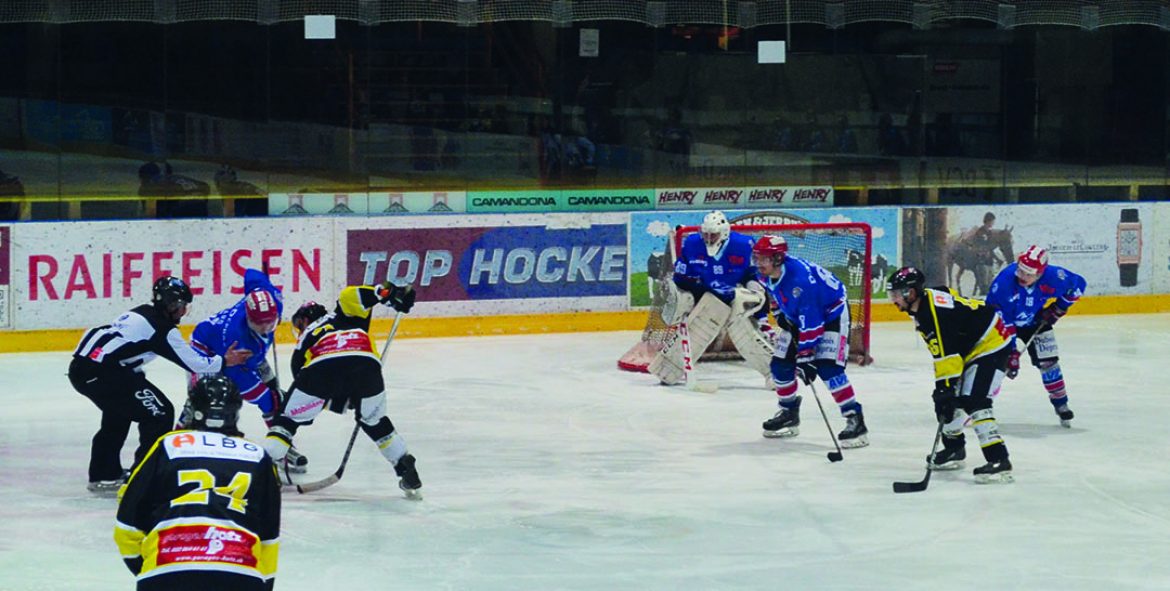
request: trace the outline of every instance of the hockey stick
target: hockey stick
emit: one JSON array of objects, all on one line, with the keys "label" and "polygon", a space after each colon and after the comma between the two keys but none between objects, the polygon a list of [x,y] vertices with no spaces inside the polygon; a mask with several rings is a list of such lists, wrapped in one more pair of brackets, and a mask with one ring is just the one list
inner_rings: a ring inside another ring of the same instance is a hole
[{"label": "hockey stick", "polygon": [[[927,488],[933,471],[929,468],[929,458],[928,465],[924,478],[918,482],[893,482],[893,493],[902,493],[919,492],[923,491]],[[939,423],[932,445],[930,454],[933,454],[941,439],[943,431],[943,423]]]},{"label": "hockey stick", "polygon": [[827,457],[830,462],[838,462],[843,460],[843,454],[836,436],[833,432],[831,425],[827,418],[827,415],[819,398],[814,384],[811,381],[808,385],[812,392],[826,426],[834,444],[836,451],[827,453]]},{"label": "hockey stick", "polygon": [[[345,470],[359,430],[361,426],[360,417],[360,409],[355,409],[355,424],[338,469],[327,477],[318,481],[295,485],[298,493],[303,494],[318,491],[333,485],[339,482]],[[402,316],[402,312],[397,312],[390,332],[383,347],[380,360],[384,370],[387,353],[398,329]]]},{"label": "hockey stick", "polygon": [[706,393],[716,393],[719,385],[711,383],[702,383],[697,380],[692,363],[692,353],[687,322],[684,318],[680,323],[678,328],[681,348],[683,356],[683,365],[686,387],[688,390]]},{"label": "hockey stick", "polygon": [[[902,493],[919,492],[923,491],[927,488],[933,471],[929,467],[929,456],[934,453],[941,439],[944,425],[940,422],[928,457],[928,466],[924,478],[918,482],[893,482],[893,493]],[[1038,326],[1036,332],[1034,332],[1024,344],[1024,350],[1027,351],[1032,341],[1041,330],[1047,325],[1042,322]]]}]

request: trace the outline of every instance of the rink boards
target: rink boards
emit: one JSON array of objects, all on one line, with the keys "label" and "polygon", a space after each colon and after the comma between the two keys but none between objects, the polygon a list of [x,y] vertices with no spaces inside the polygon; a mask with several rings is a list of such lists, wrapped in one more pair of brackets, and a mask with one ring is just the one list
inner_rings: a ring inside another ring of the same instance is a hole
[{"label": "rink boards", "polygon": [[[82,328],[109,321],[130,307],[149,301],[152,279],[167,273],[189,282],[196,297],[189,320],[195,322],[239,300],[246,268],[267,268],[285,295],[286,317],[303,301],[332,302],[344,285],[392,280],[413,285],[419,292],[418,304],[402,328],[401,336],[451,336],[640,329],[645,319],[644,285],[650,256],[663,249],[669,228],[700,223],[704,211],[649,211],[645,212],[460,215],[289,217],[284,218],[28,223],[0,225],[0,352],[65,349],[74,346]],[[1004,240],[1004,248],[989,254],[996,263],[1036,243],[1050,250],[1052,263],[1070,268],[1088,279],[1087,295],[1074,313],[1129,313],[1170,311],[1170,203],[1105,203],[904,208],[801,208],[789,210],[730,210],[727,217],[744,221],[865,222],[873,228],[873,273],[879,277],[904,264],[924,265],[931,282],[956,284],[965,294],[976,288],[973,271],[961,271],[956,251],[981,223]],[[874,321],[896,319],[896,312],[875,292]],[[388,310],[377,310],[374,327],[388,326]]]}]

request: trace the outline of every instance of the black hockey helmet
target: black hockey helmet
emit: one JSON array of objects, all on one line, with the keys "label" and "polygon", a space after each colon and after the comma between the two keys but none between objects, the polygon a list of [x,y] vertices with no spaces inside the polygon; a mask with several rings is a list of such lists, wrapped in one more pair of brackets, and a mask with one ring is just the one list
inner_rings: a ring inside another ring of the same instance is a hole
[{"label": "black hockey helmet", "polygon": [[327,309],[322,305],[314,301],[310,300],[301,305],[293,315],[291,319],[291,323],[295,331],[298,333],[304,330],[304,328],[327,314]]},{"label": "black hockey helmet", "polygon": [[220,374],[208,374],[200,377],[189,392],[192,411],[191,425],[196,428],[227,433],[235,433],[239,411],[242,405],[242,400],[239,390],[233,381]]},{"label": "black hockey helmet", "polygon": [[172,315],[181,307],[194,301],[190,287],[181,279],[171,276],[164,276],[155,281],[152,288],[152,302],[155,307],[168,314]]},{"label": "black hockey helmet", "polygon": [[887,281],[886,288],[887,292],[902,291],[911,288],[917,289],[920,293],[925,283],[925,277],[923,273],[915,267],[907,266],[899,269],[890,275]]}]

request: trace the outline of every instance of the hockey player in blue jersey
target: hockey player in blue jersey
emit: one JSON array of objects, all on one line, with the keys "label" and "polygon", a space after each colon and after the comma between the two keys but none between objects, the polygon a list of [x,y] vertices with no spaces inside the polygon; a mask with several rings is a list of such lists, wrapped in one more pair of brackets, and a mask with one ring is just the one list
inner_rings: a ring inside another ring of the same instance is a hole
[{"label": "hockey player in blue jersey", "polygon": [[1058,349],[1053,326],[1084,293],[1086,282],[1083,277],[1064,268],[1048,263],[1049,257],[1045,250],[1033,245],[999,273],[993,282],[986,300],[988,304],[998,309],[1006,322],[1015,329],[1006,374],[1012,380],[1018,375],[1020,353],[1015,341],[1030,342],[1027,348],[1033,366],[1038,368],[1050,401],[1063,426],[1070,427],[1074,414],[1069,408],[1063,375],[1059,364]]},{"label": "hockey player in blue jersey", "polygon": [[[254,353],[245,364],[226,369],[223,374],[235,383],[245,401],[257,407],[267,424],[280,412],[283,399],[275,371],[267,360],[268,349],[274,343],[274,332],[283,313],[283,300],[281,291],[273,285],[265,272],[249,268],[244,275],[244,296],[241,300],[198,324],[192,334],[192,346],[204,354],[215,354],[234,342],[239,342],[239,347]],[[294,451],[288,458],[290,471],[300,473],[306,470],[307,458]],[[187,412],[185,408],[180,424],[185,424]]]},{"label": "hockey player in blue jersey", "polygon": [[[722,212],[714,211],[705,216],[698,234],[687,235],[684,239],[671,282],[667,284],[666,303],[663,308],[663,320],[669,327],[686,323],[692,360],[698,359],[725,327],[734,345],[749,364],[767,378],[770,374],[769,366],[772,352],[768,335],[771,327],[766,320],[766,298],[763,287],[756,278],[756,271],[751,259],[753,239],[747,235],[732,231],[726,216]],[[678,384],[686,379],[681,340],[676,333],[647,368],[665,384]]]},{"label": "hockey player in blue jersey", "polygon": [[846,427],[837,435],[842,447],[863,447],[869,444],[861,405],[845,372],[848,358],[848,340],[850,325],[849,305],[844,285],[829,271],[813,263],[788,255],[788,247],[784,237],[769,235],[760,238],[753,247],[754,263],[776,306],[775,315],[781,326],[775,342],[771,369],[780,408],[774,417],[763,423],[764,437],[787,437],[799,434],[801,396],[797,395],[797,377],[808,386],[819,376],[827,386],[846,420]]}]

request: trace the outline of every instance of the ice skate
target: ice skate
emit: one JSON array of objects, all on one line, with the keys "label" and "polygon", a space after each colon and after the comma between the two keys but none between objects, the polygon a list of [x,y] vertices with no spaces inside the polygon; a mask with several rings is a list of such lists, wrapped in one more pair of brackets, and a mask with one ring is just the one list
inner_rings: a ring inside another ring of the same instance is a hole
[{"label": "ice skate", "polygon": [[842,448],[858,448],[868,446],[867,428],[865,424],[863,415],[860,411],[846,416],[847,425],[838,435],[838,439]]},{"label": "ice skate", "polygon": [[421,487],[421,481],[415,466],[416,461],[413,455],[407,454],[398,460],[394,468],[396,473],[400,478],[399,487],[405,494],[406,498],[413,500],[421,500],[422,496],[420,491]]},{"label": "ice skate", "polygon": [[781,407],[774,417],[763,422],[762,426],[763,430],[763,436],[769,438],[781,438],[792,437],[798,435],[800,422],[799,414],[800,398],[798,397],[795,404],[790,408]]},{"label": "ice skate", "polygon": [[990,462],[984,465],[974,469],[973,473],[975,478],[975,482],[979,484],[998,483],[1009,483],[1014,482],[1011,463],[1007,458],[1000,461]]},{"label": "ice skate", "polygon": [[87,484],[87,491],[94,494],[95,496],[112,498],[116,497],[119,490],[129,479],[130,471],[124,469],[119,479],[110,480],[92,481]]},{"label": "ice skate", "polygon": [[307,467],[308,461],[306,456],[302,454],[294,447],[290,446],[285,456],[286,468],[290,474],[303,474],[307,472]]},{"label": "ice skate", "polygon": [[1056,407],[1054,409],[1060,420],[1061,427],[1071,428],[1071,422],[1075,415],[1069,408],[1067,403]]},{"label": "ice skate", "polygon": [[936,451],[927,457],[928,469],[935,471],[947,471],[956,470],[962,467],[966,456],[965,451],[965,447],[948,447],[944,446],[944,449]]}]

